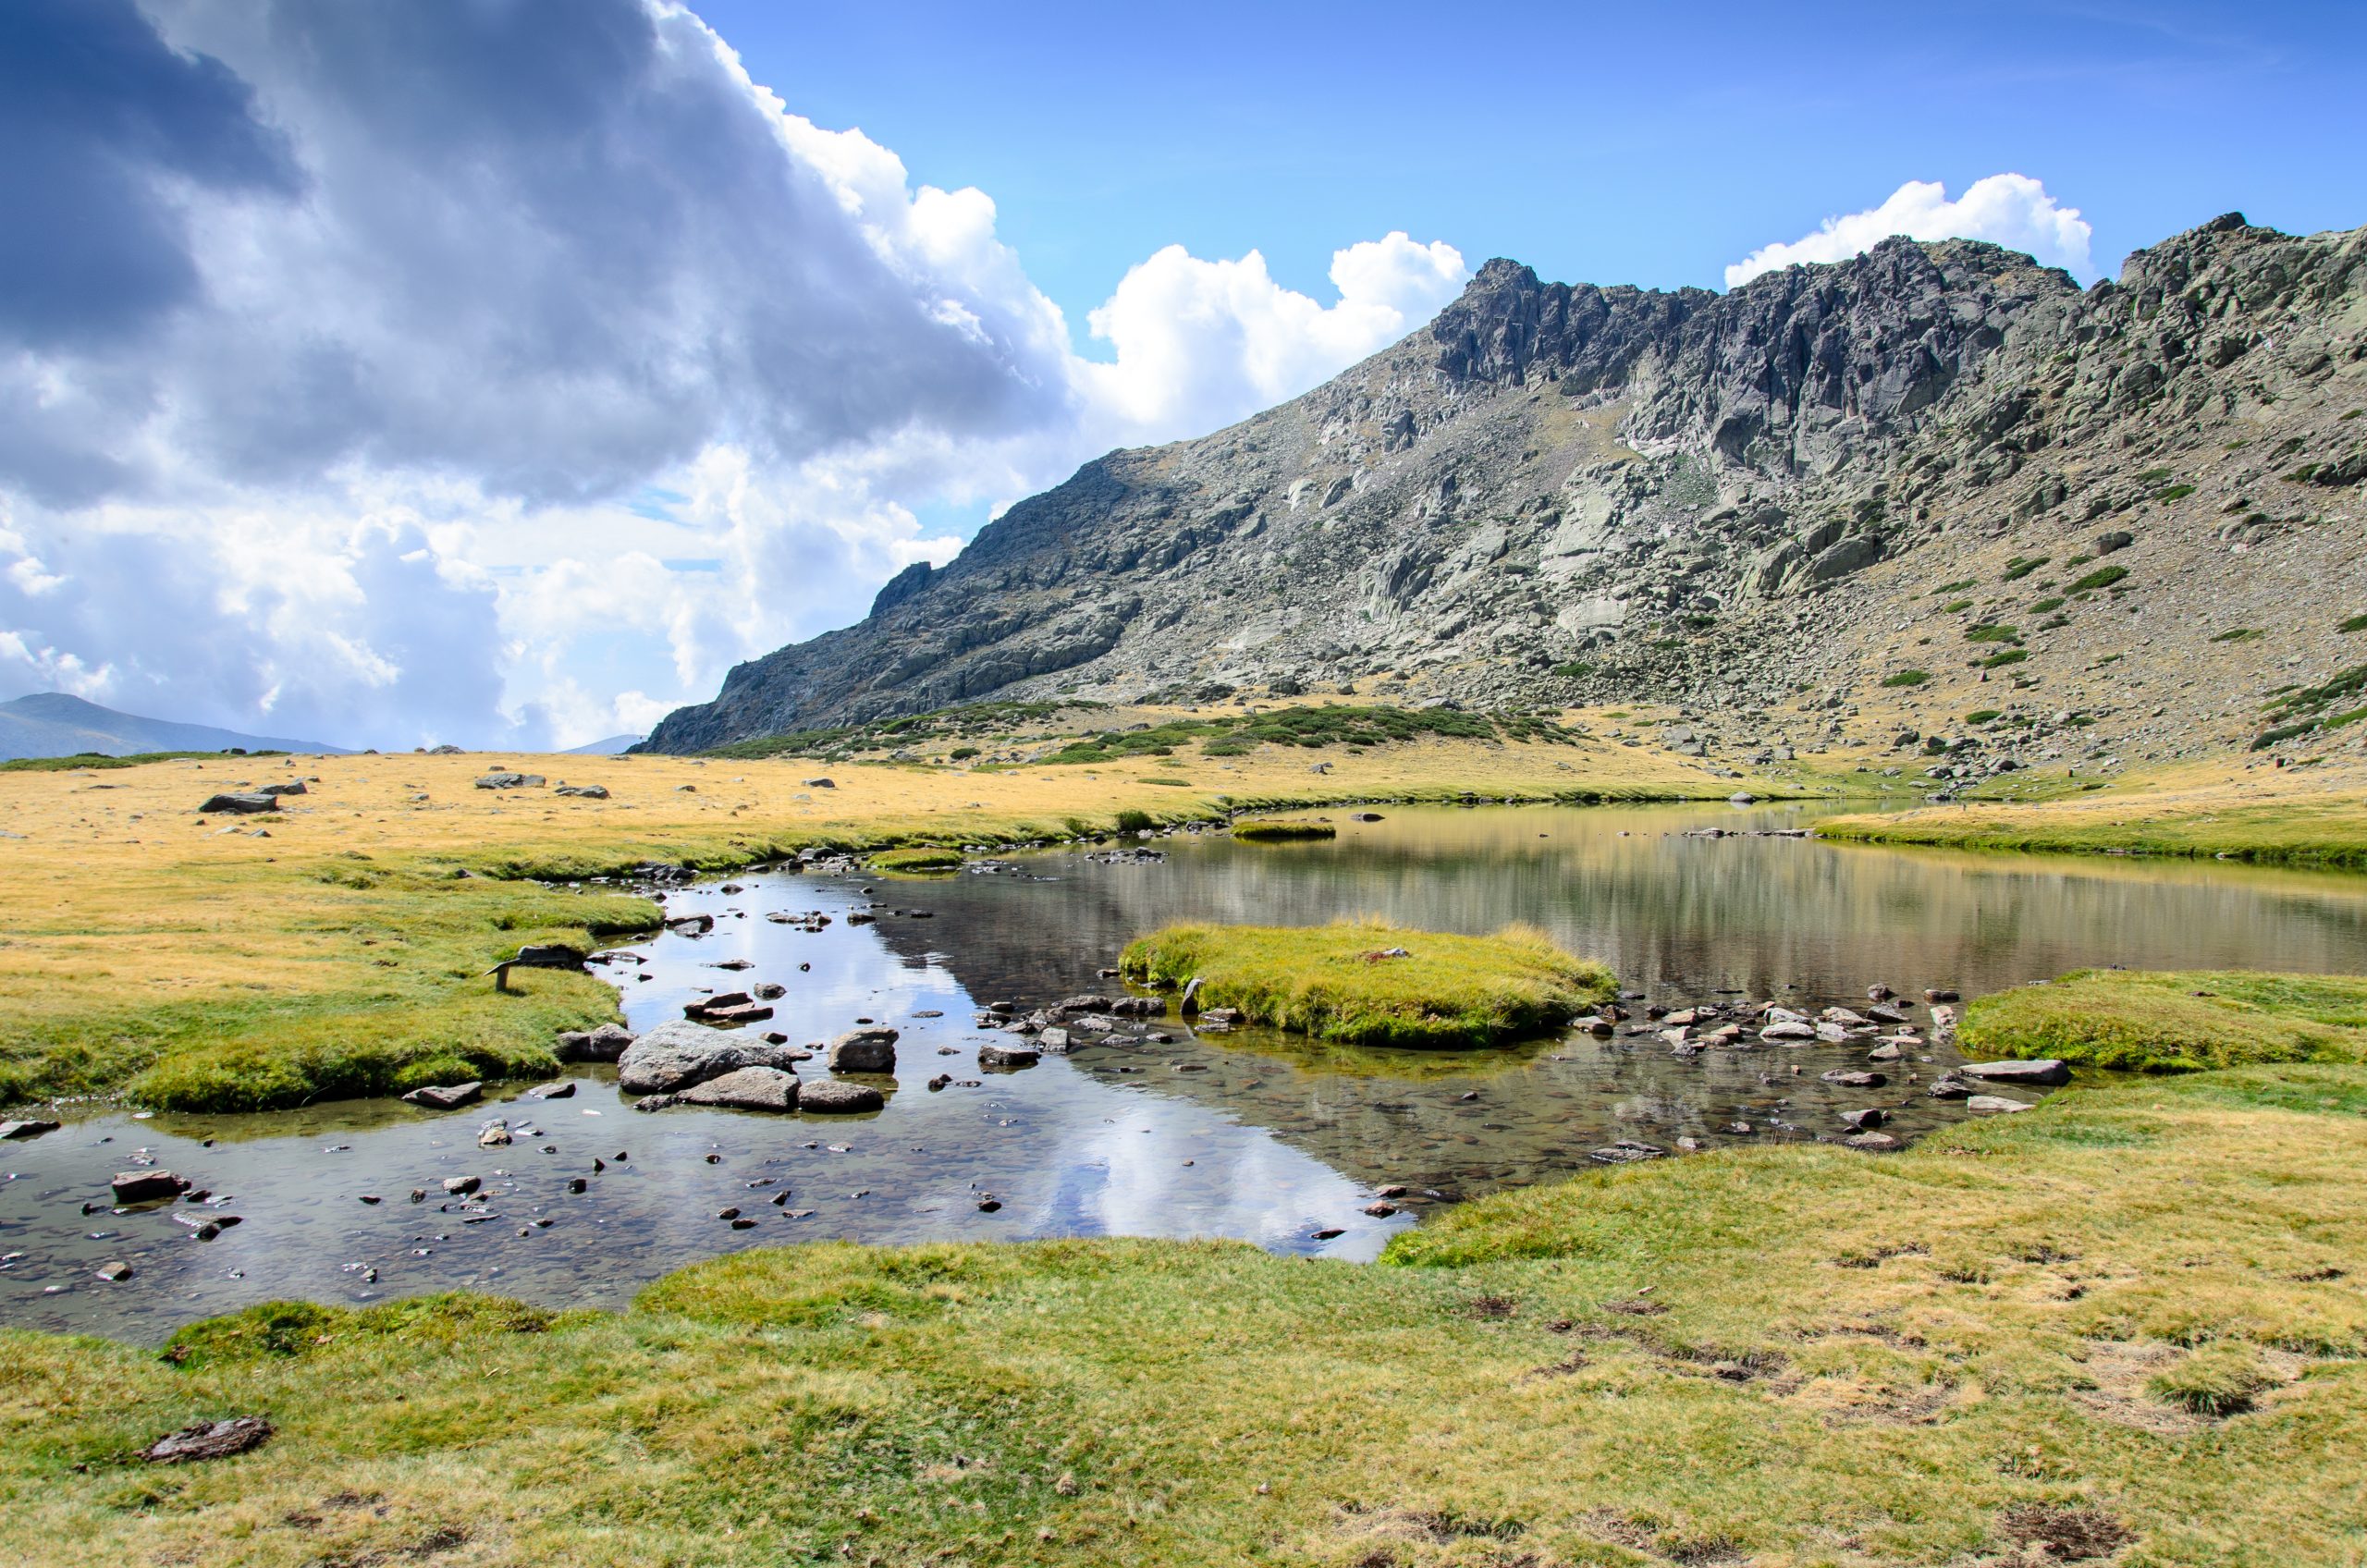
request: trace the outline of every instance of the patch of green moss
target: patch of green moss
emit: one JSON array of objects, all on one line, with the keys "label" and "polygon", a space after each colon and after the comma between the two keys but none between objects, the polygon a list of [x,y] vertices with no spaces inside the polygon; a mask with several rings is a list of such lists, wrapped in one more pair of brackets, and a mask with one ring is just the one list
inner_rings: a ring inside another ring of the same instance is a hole
[{"label": "patch of green moss", "polygon": [[1615,981],[1604,967],[1568,954],[1535,927],[1509,926],[1487,937],[1424,932],[1372,921],[1346,921],[1312,928],[1174,925],[1128,945],[1119,963],[1129,979],[1174,987],[1199,980],[1198,1006],[1237,1008],[1251,1021],[1344,1044],[1447,1048],[1500,1043],[1553,1030],[1615,995]]}]

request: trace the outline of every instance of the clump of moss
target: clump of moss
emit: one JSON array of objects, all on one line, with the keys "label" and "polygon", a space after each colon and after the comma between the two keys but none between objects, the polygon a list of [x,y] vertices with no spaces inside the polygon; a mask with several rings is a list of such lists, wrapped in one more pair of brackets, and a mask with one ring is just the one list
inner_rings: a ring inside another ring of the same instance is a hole
[{"label": "clump of moss", "polygon": [[2128,576],[2128,569],[2117,566],[2105,566],[2086,574],[2067,585],[2066,593],[2075,594],[2111,586]]},{"label": "clump of moss", "polygon": [[1256,842],[1276,842],[1331,839],[1336,837],[1337,828],[1331,823],[1299,819],[1275,819],[1236,823],[1232,831],[1236,839]]},{"label": "clump of moss", "polygon": [[2353,1063],[2367,1060],[2367,978],[2237,972],[2164,972],[2082,970],[2047,985],[2019,987],[1979,998],[1968,1008],[1960,1035],[1967,1053],[2017,1059],[2052,1057],[2100,1068],[2156,1072],[2185,1072],[2286,1061]]},{"label": "clump of moss", "polygon": [[964,862],[960,851],[938,846],[916,846],[885,851],[871,857],[871,864],[875,869],[898,872],[928,872],[958,870]]},{"label": "clump of moss", "polygon": [[1171,986],[1198,979],[1200,1006],[1237,1008],[1250,1020],[1333,1041],[1359,1045],[1450,1048],[1492,1044],[1549,1032],[1613,997],[1616,981],[1601,965],[1572,956],[1534,926],[1513,925],[1483,937],[1423,932],[1364,919],[1306,928],[1177,924],[1138,939],[1125,949],[1119,966],[1129,978]]},{"label": "clump of moss", "polygon": [[1883,679],[1881,684],[1885,687],[1914,687],[1926,683],[1931,678],[1929,672],[1919,669],[1910,668],[1895,672]]}]

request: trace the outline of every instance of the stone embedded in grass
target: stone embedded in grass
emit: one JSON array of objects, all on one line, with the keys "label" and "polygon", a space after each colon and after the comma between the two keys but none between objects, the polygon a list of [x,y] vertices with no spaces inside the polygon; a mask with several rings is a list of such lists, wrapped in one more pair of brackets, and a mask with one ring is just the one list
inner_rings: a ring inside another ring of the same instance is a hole
[{"label": "stone embedded in grass", "polygon": [[430,1109],[447,1110],[460,1108],[474,1102],[482,1096],[482,1084],[474,1081],[448,1085],[423,1085],[401,1096],[403,1100]]},{"label": "stone embedded in grass", "polygon": [[[1444,1048],[1492,1043],[1561,1029],[1584,1011],[1612,1000],[1616,984],[1605,969],[1563,951],[1542,931],[1514,925],[1486,938],[1427,932],[1349,920],[1310,928],[1175,925],[1134,941],[1122,954],[1121,968],[1129,977],[1168,987],[1196,982],[1202,1024],[1220,1023],[1227,1014],[1343,1043]],[[1407,956],[1379,962],[1374,955],[1402,949]]]},{"label": "stone embedded in grass", "polygon": [[1960,1074],[1993,1082],[2017,1083],[2039,1085],[2055,1085],[2069,1083],[2071,1075],[2068,1066],[2062,1060],[2053,1059],[1967,1062],[1955,1069]]},{"label": "stone embedded in grass", "polygon": [[2033,1109],[2033,1104],[1997,1096],[1974,1094],[1966,1096],[1964,1103],[1968,1111],[1976,1114],[1999,1114],[2017,1112]]},{"label": "stone embedded in grass", "polygon": [[276,796],[259,792],[224,792],[210,796],[198,809],[200,814],[248,815],[276,811],[279,807]]},{"label": "stone embedded in grass", "polygon": [[255,1448],[273,1436],[274,1428],[267,1417],[246,1415],[218,1421],[195,1424],[158,1439],[140,1452],[139,1457],[150,1463],[170,1464],[206,1461],[232,1456]]}]

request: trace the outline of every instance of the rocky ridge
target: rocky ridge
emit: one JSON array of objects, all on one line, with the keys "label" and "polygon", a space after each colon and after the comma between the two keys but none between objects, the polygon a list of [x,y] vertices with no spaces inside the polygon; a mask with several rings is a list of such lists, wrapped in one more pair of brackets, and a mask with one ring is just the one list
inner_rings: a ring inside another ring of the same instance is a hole
[{"label": "rocky ridge", "polygon": [[[943,570],[914,566],[884,587],[865,621],[734,668],[715,702],[673,713],[646,744],[666,752],[991,700],[1204,701],[1267,690],[1512,709],[1662,703],[1685,720],[1685,750],[1866,742],[1947,752],[1960,769],[2066,759],[2098,769],[2254,743],[2266,703],[2316,692],[2367,658],[2367,636],[2338,629],[2367,607],[2367,229],[2295,238],[2228,215],[2130,256],[2118,279],[2089,288],[1995,245],[1891,239],[1852,261],[1772,273],[1727,294],[1546,284],[1515,263],[1493,260],[1430,325],[1297,399],[1200,440],[1110,454],[1006,513]],[[2355,742],[2303,717],[2286,751]]]}]

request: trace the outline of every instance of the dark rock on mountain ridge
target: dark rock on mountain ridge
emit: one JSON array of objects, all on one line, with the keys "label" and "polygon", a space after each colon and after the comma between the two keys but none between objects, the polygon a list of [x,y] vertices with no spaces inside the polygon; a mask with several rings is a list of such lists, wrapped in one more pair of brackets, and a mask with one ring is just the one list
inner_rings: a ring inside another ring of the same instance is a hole
[{"label": "dark rock on mountain ridge", "polygon": [[[1132,699],[1217,682],[1522,704],[1662,700],[1749,729],[1834,739],[1871,709],[1963,708],[1968,684],[2039,741],[2187,750],[2249,738],[2253,705],[2228,700],[2279,680],[2319,680],[2345,655],[2330,607],[2367,608],[2355,469],[2367,473],[2361,423],[2342,416],[2367,400],[2367,320],[2361,230],[2295,239],[2227,217],[2131,256],[2119,279],[2081,292],[2067,275],[1986,243],[1888,241],[1848,262],[1772,273],[1727,294],[1541,284],[1527,267],[1491,261],[1432,325],[1305,396],[1201,440],[1110,454],[1007,512],[944,569],[910,568],[882,590],[867,620],[734,668],[716,702],[672,714],[648,742],[662,752],[997,698]],[[2105,522],[2129,538],[2124,584],[2073,590],[2074,571],[2008,574],[2020,560],[2090,557]],[[1996,615],[2026,656],[1994,680],[1960,643],[1965,620]],[[2189,666],[2183,684],[2128,668],[2099,675],[2099,656],[2140,646]],[[1919,696],[1877,684],[1909,662],[1939,677]],[[1944,614],[1929,590],[1953,581],[1965,597]],[[2231,625],[2262,636],[2213,642]]]}]

